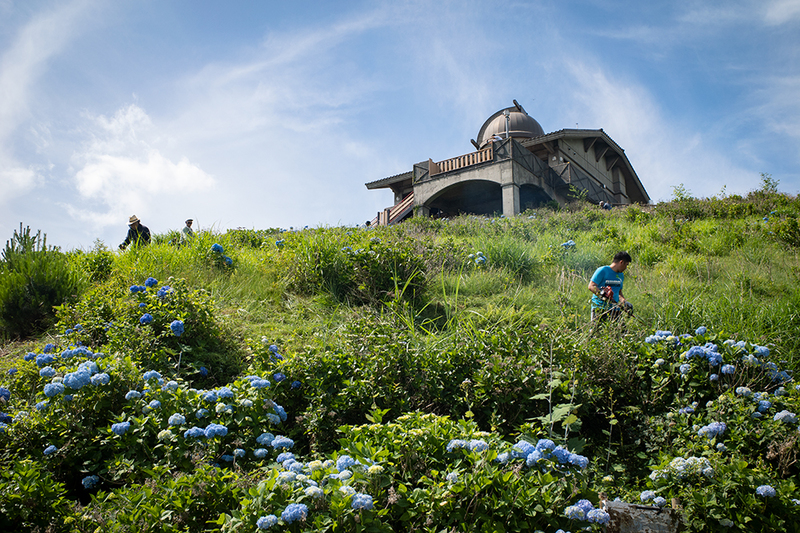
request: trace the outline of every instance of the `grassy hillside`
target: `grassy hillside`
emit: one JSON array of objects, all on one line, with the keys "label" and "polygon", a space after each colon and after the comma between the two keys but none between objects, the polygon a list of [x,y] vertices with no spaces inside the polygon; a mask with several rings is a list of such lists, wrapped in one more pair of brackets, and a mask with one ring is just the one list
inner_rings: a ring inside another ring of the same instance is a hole
[{"label": "grassy hillside", "polygon": [[[394,227],[200,232],[192,243],[177,247],[178,233],[157,235],[150,246],[114,253],[98,243],[89,251],[55,251],[20,230],[6,247],[0,284],[0,322],[4,336],[0,383],[0,529],[12,531],[249,531],[272,528],[299,531],[507,531],[604,529],[600,496],[675,508],[691,531],[797,531],[800,515],[797,475],[799,393],[793,379],[800,342],[799,200],[777,192],[767,180],[763,188],[748,195],[698,200],[680,193],[672,203],[607,210],[579,204],[506,218],[415,219]],[[635,306],[633,315],[593,331],[589,322],[588,278],[621,249],[635,259],[626,272],[624,293]],[[51,314],[46,287],[61,287],[68,280],[72,289]],[[12,320],[24,311],[37,319]]]}]

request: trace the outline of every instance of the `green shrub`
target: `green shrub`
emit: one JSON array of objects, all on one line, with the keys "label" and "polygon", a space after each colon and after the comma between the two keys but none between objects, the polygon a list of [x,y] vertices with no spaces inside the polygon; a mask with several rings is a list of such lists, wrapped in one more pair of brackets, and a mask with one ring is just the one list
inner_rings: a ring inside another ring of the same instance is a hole
[{"label": "green shrub", "polygon": [[56,482],[45,466],[35,461],[27,459],[6,463],[0,471],[0,529],[7,533],[37,531],[68,532],[73,530],[72,525],[75,519],[73,515],[71,502],[67,498],[63,484]]},{"label": "green shrub", "polygon": [[46,236],[42,237],[40,231],[33,237],[28,226],[23,231],[21,223],[20,228],[6,244],[0,264],[0,327],[6,337],[26,337],[45,330],[51,325],[55,316],[54,307],[68,301],[76,299],[80,293],[83,285],[80,278],[72,268],[67,257],[56,248],[46,246]]}]

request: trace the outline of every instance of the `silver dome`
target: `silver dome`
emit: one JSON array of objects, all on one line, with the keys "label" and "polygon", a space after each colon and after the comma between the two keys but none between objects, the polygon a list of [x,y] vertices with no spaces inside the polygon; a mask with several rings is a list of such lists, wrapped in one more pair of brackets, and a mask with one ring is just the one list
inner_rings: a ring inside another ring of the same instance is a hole
[{"label": "silver dome", "polygon": [[478,145],[482,148],[496,135],[501,138],[505,138],[506,132],[506,120],[505,111],[508,111],[509,119],[509,136],[513,138],[522,139],[532,138],[544,135],[544,131],[540,124],[532,117],[525,112],[520,106],[515,105],[501,110],[492,115],[483,125],[480,130],[477,139]]}]

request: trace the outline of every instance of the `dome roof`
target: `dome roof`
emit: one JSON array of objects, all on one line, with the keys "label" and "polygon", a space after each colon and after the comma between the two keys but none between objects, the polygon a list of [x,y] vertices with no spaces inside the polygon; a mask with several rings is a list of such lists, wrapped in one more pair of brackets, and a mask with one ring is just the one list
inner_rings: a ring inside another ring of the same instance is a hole
[{"label": "dome roof", "polygon": [[530,116],[515,102],[515,106],[509,107],[501,110],[495,113],[484,123],[479,132],[477,139],[478,144],[482,148],[489,142],[494,135],[505,138],[506,128],[506,118],[504,113],[508,110],[509,118],[509,123],[508,128],[510,137],[519,139],[521,138],[526,139],[544,135],[544,131],[541,126],[534,118]]}]

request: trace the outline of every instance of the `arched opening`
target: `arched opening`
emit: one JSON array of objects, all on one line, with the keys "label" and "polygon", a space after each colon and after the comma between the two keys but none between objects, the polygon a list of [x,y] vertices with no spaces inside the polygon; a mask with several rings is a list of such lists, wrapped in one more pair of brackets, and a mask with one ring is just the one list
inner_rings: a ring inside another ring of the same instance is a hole
[{"label": "arched opening", "polygon": [[554,199],[541,188],[537,186],[529,184],[520,185],[519,191],[520,197],[520,205],[521,211],[538,208],[552,201]]},{"label": "arched opening", "polygon": [[502,213],[502,191],[500,185],[494,182],[478,180],[472,180],[455,184],[445,189],[426,203],[430,210],[431,216],[442,216],[447,217],[465,214],[490,215],[496,213]]}]

